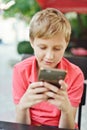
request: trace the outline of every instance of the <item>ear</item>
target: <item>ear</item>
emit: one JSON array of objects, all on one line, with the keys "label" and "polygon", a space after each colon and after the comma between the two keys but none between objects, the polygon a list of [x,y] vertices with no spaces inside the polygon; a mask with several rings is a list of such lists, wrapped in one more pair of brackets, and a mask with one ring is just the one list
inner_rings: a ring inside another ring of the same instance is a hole
[{"label": "ear", "polygon": [[70,42],[66,42],[66,49],[68,47],[69,43]]},{"label": "ear", "polygon": [[32,48],[34,48],[33,43],[31,40],[29,40]]},{"label": "ear", "polygon": [[65,51],[67,48],[69,43],[67,41]]}]

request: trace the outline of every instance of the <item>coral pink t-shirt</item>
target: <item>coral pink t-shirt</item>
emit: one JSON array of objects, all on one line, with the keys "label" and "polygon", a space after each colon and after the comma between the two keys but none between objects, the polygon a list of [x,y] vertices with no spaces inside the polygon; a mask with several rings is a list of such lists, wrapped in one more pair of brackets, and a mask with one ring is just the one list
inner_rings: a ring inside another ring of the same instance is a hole
[{"label": "coral pink t-shirt", "polygon": [[[13,75],[13,99],[15,104],[18,104],[21,98],[27,89],[30,83],[35,82],[37,79],[36,62],[37,64],[35,57],[33,56],[31,57],[26,59],[19,63],[14,66]],[[58,69],[63,69],[67,71],[67,75],[66,76],[65,81],[68,85],[67,92],[71,103],[73,107],[78,107],[81,100],[82,93],[83,91],[83,87],[84,77],[82,72],[79,67],[69,62],[67,59],[63,58],[62,58],[61,62],[58,65]],[[59,124],[60,117],[61,115],[61,111],[55,106],[51,104],[46,101],[44,101],[42,102],[37,104],[32,107],[31,106],[30,112],[32,125],[47,125],[58,126]]]}]

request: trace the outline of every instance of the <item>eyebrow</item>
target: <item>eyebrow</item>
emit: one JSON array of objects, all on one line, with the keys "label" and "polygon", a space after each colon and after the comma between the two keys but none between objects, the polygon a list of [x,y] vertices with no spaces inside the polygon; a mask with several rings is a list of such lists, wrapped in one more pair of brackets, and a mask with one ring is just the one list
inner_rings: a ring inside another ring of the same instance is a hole
[{"label": "eyebrow", "polygon": [[63,47],[63,45],[56,45],[53,47]]}]

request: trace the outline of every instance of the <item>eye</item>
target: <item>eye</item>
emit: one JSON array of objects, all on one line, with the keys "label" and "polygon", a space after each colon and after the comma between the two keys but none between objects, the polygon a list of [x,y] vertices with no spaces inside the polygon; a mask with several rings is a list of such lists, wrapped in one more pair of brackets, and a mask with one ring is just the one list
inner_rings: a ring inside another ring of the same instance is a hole
[{"label": "eye", "polygon": [[54,48],[55,51],[60,51],[62,49],[60,48]]},{"label": "eye", "polygon": [[46,46],[39,46],[39,48],[44,50],[45,48],[46,50]]}]

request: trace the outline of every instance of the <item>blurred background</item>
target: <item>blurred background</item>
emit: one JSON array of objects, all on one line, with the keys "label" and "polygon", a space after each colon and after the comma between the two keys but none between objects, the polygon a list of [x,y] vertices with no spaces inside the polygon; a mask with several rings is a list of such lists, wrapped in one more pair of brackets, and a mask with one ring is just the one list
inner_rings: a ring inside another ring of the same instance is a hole
[{"label": "blurred background", "polygon": [[[82,57],[87,57],[87,0],[79,0],[75,1],[69,0],[64,1],[64,0],[15,0],[0,0],[0,120],[2,120],[14,122],[15,120],[15,110],[14,105],[12,99],[12,72],[14,64],[15,64],[20,61],[23,55],[26,54],[33,54],[33,51],[29,43],[28,33],[29,27],[29,22],[33,15],[38,11],[48,7],[53,7],[58,9],[62,11],[69,20],[71,24],[72,30],[72,32],[70,42],[65,54],[66,55],[70,55]],[[86,120],[87,118],[87,114],[86,110],[87,106],[84,106],[82,120],[82,130],[87,130]]]}]

